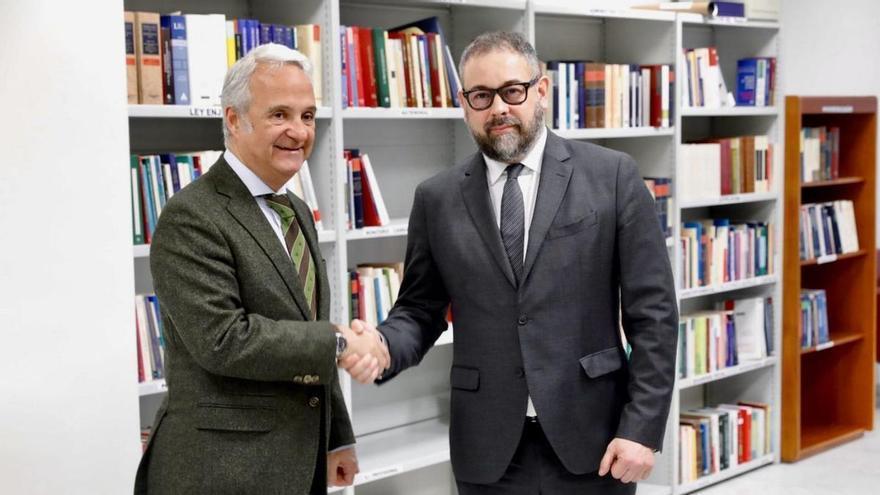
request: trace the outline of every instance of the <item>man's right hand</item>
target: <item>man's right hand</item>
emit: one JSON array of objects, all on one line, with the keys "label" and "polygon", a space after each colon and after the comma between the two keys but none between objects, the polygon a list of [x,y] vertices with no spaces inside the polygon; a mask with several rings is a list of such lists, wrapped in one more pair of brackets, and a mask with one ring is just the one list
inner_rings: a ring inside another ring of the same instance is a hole
[{"label": "man's right hand", "polygon": [[337,363],[350,374],[358,382],[366,384],[373,383],[390,364],[390,357],[388,349],[381,339],[379,332],[357,320],[353,320],[351,328],[338,325],[337,329],[347,339],[347,346]]}]

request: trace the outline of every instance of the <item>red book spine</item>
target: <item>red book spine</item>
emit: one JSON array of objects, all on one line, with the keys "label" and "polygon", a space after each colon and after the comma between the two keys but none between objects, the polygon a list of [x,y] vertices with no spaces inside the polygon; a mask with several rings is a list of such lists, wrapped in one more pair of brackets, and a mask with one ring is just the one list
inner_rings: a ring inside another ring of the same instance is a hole
[{"label": "red book spine", "polygon": [[378,107],[377,84],[375,70],[375,56],[372,38],[372,31],[368,28],[358,28],[359,36],[361,44],[361,67],[365,70],[360,74],[364,80],[365,86],[366,106],[373,107]]}]

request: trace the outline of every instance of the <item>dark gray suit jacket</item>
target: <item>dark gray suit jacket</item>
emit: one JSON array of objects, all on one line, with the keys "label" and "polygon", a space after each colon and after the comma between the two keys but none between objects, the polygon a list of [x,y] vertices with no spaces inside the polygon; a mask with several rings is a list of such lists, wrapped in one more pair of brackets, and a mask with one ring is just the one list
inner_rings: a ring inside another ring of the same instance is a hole
[{"label": "dark gray suit jacket", "polygon": [[306,220],[303,230],[316,263],[319,301],[318,321],[307,321],[308,306],[290,258],[249,191],[222,157],[204,176],[171,198],[163,210],[151,247],[151,270],[163,317],[166,344],[165,359],[168,394],[157,415],[147,451],[141,461],[134,490],[138,493],[308,493],[320,453],[355,441],[339,384],[335,356],[335,328],[329,323],[330,289],[308,205],[289,193],[298,218]]},{"label": "dark gray suit jacket", "polygon": [[[523,282],[517,287],[503,246],[490,201],[484,160],[479,153],[454,168],[425,181],[417,188],[411,215],[404,276],[399,298],[381,329],[390,346],[392,365],[384,380],[418,363],[445,328],[445,309],[451,301],[454,320],[454,354],[451,372],[451,458],[457,479],[477,484],[498,481],[511,461],[522,431],[529,394],[532,398],[544,432],[566,468],[575,474],[596,471],[607,444],[615,435],[660,449],[673,390],[677,329],[677,307],[669,260],[652,199],[633,160],[627,155],[587,143],[564,140],[549,130],[523,272]],[[627,362],[619,333],[619,314],[633,353]]]}]

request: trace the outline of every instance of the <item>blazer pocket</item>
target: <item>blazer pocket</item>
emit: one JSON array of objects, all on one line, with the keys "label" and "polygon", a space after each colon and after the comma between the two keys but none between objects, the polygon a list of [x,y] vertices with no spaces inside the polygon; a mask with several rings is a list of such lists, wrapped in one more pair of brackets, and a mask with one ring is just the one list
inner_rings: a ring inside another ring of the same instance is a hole
[{"label": "blazer pocket", "polygon": [[479,389],[479,369],[460,366],[452,366],[451,371],[450,383],[452,388],[463,390],[475,391]]},{"label": "blazer pocket", "polygon": [[275,426],[275,409],[256,405],[252,406],[240,405],[199,403],[195,411],[195,428],[201,430],[214,430],[248,432],[271,432]]},{"label": "blazer pocket", "polygon": [[613,347],[584,356],[579,361],[587,375],[591,378],[596,378],[620,369],[624,365],[620,354],[620,350],[616,347]]},{"label": "blazer pocket", "polygon": [[548,231],[546,239],[551,239],[563,237],[575,234],[593,225],[597,224],[598,220],[598,215],[596,211],[589,211],[584,217],[569,223],[557,226],[552,225]]}]

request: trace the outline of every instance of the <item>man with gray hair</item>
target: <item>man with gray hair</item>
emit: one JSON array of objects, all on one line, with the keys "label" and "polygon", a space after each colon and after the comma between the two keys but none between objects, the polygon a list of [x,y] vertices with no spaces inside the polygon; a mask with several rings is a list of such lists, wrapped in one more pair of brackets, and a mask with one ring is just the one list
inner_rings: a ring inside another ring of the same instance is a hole
[{"label": "man with gray hair", "polygon": [[[542,72],[534,49],[521,34],[496,32],[479,35],[464,51],[459,65],[463,90],[457,95],[479,152],[417,187],[409,223],[405,271],[397,302],[380,328],[388,344],[392,364],[380,380],[385,382],[407,367],[417,365],[445,328],[446,307],[452,305],[455,329],[451,384],[450,448],[452,465],[460,494],[548,495],[635,493],[635,482],[646,479],[653,465],[653,451],[661,447],[673,388],[677,327],[677,308],[671,269],[653,201],[631,157],[593,144],[561,138],[543,126],[549,81]],[[632,350],[628,358],[619,332],[621,315],[623,329]],[[351,326],[363,329],[367,324],[355,320]]]},{"label": "man with gray hair", "polygon": [[279,44],[261,45],[230,67],[221,94],[226,151],[209,172],[169,200],[158,222],[151,248],[151,270],[164,321],[167,394],[158,412],[136,478],[135,493],[269,493],[326,494],[327,485],[350,485],[358,469],[353,432],[339,384],[337,364],[348,370],[358,380],[370,383],[387,364],[388,354],[376,333],[359,333],[328,322],[331,298],[327,274],[309,207],[286,188],[310,154],[314,143],[316,106],[308,62],[302,54]]}]

